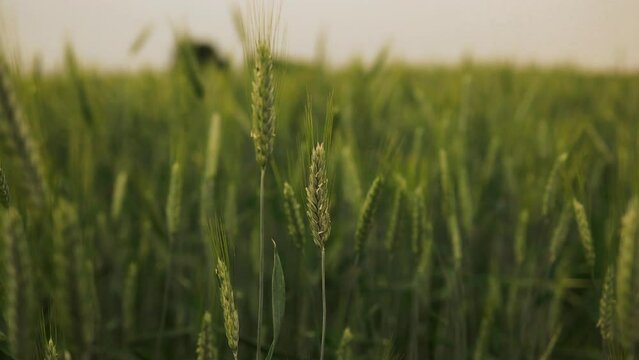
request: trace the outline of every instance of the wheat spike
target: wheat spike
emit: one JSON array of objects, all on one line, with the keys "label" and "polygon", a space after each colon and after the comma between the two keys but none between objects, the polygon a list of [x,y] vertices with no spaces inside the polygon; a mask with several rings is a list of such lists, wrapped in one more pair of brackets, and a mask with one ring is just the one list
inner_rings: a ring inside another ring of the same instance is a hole
[{"label": "wheat spike", "polygon": [[266,167],[272,152],[275,133],[275,90],[273,76],[273,61],[270,45],[265,41],[258,41],[255,50],[255,59],[252,90],[251,96],[252,104],[252,116],[253,128],[251,132],[251,136],[254,142],[257,162],[262,168]]},{"label": "wheat spike", "polygon": [[383,177],[378,175],[373,181],[368,191],[358,219],[356,230],[356,237],[355,246],[356,258],[360,258],[363,254],[367,239],[371,229],[373,221],[373,217],[376,211],[380,196],[383,183]]},{"label": "wheat spike", "polygon": [[404,190],[403,187],[397,184],[395,190],[390,210],[390,216],[388,225],[384,244],[387,251],[392,251],[395,246],[395,240],[396,232],[399,216],[401,206],[402,194]]},{"label": "wheat spike", "polygon": [[197,360],[217,360],[218,356],[217,349],[215,348],[211,314],[207,311],[203,316],[201,328],[197,341],[197,345],[196,350]]},{"label": "wheat spike", "polygon": [[285,182],[283,191],[284,201],[284,208],[288,226],[288,231],[297,249],[302,251],[305,241],[305,237],[304,235],[305,231],[303,219],[301,213],[301,206],[297,200],[293,189],[288,182]]},{"label": "wheat spike", "polygon": [[622,344],[629,346],[636,338],[636,333],[639,328],[633,318],[633,312],[636,307],[637,296],[634,287],[637,269],[636,259],[638,235],[637,237],[639,209],[639,199],[635,197],[631,200],[625,213],[622,219],[621,230],[617,262],[616,283],[616,310]]},{"label": "wheat spike", "polygon": [[328,183],[325,154],[323,143],[318,143],[312,151],[308,182],[306,189],[307,201],[307,213],[313,237],[313,240],[318,247],[323,248],[330,234],[331,229],[330,208],[330,202],[328,190]]},{"label": "wheat spike", "polygon": [[500,301],[500,286],[498,280],[494,275],[489,278],[488,291],[484,304],[484,309],[479,332],[473,358],[479,360],[484,358],[488,344],[490,332],[494,321],[496,311]]},{"label": "wheat spike", "polygon": [[238,314],[235,305],[233,291],[230,278],[230,274],[225,263],[218,257],[216,271],[220,285],[220,299],[222,306],[224,317],[224,324],[228,345],[237,360],[237,354],[239,339],[239,323]]},{"label": "wheat spike", "polygon": [[52,339],[50,338],[47,343],[45,349],[45,353],[44,360],[58,360],[59,358],[57,351],[56,346]]},{"label": "wheat spike", "polygon": [[78,221],[77,209],[70,203],[60,198],[53,212],[54,231],[53,240],[53,257],[55,284],[54,304],[60,317],[58,320],[64,333],[68,334],[82,351],[86,351],[93,339],[94,329],[94,320],[97,298],[94,294],[94,289],[92,269],[86,258]]},{"label": "wheat spike", "polygon": [[28,247],[21,217],[15,208],[11,208],[4,214],[3,229],[3,248],[0,253],[5,256],[2,262],[4,269],[4,294],[3,308],[9,352],[17,359],[28,358],[33,347],[30,329],[34,308],[33,279]]},{"label": "wheat spike", "polygon": [[220,289],[220,301],[223,312],[224,326],[228,345],[232,352],[236,360],[238,355],[239,333],[239,319],[236,307],[235,302],[229,269],[228,241],[222,225],[218,219],[213,226],[209,225],[212,243],[213,253],[215,261],[214,265]]},{"label": "wheat spike", "polygon": [[615,332],[615,315],[614,270],[610,265],[607,269],[603,284],[601,296],[599,303],[599,316],[597,324],[603,339],[608,341],[613,340]]},{"label": "wheat spike", "polygon": [[569,231],[570,227],[570,223],[572,212],[569,205],[565,204],[557,224],[553,232],[550,245],[549,252],[549,256],[550,264],[553,264],[557,260],[560,250],[564,243]]},{"label": "wheat spike", "polygon": [[12,148],[20,159],[29,191],[29,196],[33,204],[38,207],[44,205],[48,197],[48,188],[44,169],[39,150],[39,145],[33,137],[28,123],[25,119],[15,97],[13,89],[11,85],[7,68],[4,60],[0,53],[0,107],[4,112],[4,124],[0,124],[0,126],[4,131],[7,138],[7,143],[11,144]]},{"label": "wheat spike", "polygon": [[353,335],[350,328],[346,327],[344,331],[341,338],[338,348],[336,352],[336,360],[350,360],[354,357],[352,357],[351,343],[353,339]]},{"label": "wheat spike", "polygon": [[566,162],[568,155],[567,153],[562,153],[556,160],[551,171],[545,187],[545,190],[543,196],[542,209],[542,213],[544,216],[548,214],[549,209],[553,202],[560,173],[564,163]]},{"label": "wheat spike", "polygon": [[166,215],[167,227],[170,235],[173,236],[177,234],[179,227],[181,212],[182,184],[182,176],[179,163],[176,162],[172,165],[171,172],[169,189],[166,207]]},{"label": "wheat spike", "polygon": [[573,205],[575,218],[578,226],[578,229],[583,249],[585,253],[586,259],[591,269],[594,268],[595,262],[595,253],[594,248],[593,241],[586,213],[584,208],[582,204],[577,200],[573,197]]}]

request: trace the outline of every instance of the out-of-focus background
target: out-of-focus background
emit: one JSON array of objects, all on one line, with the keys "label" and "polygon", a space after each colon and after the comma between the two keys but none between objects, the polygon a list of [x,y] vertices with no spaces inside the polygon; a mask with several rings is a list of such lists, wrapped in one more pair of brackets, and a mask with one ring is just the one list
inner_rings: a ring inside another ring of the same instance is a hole
[{"label": "out-of-focus background", "polygon": [[[597,70],[626,70],[639,68],[639,20],[639,1],[631,0],[552,0],[518,1],[508,0],[398,1],[372,0],[328,1],[298,0],[279,2],[285,38],[283,49],[290,57],[309,58],[316,54],[319,39],[324,39],[328,60],[334,64],[342,64],[357,56],[369,61],[385,44],[390,44],[392,56],[409,62],[454,63],[466,57],[484,61],[507,61],[522,64],[556,65],[569,64]],[[71,41],[77,53],[85,62],[112,67],[136,69],[143,65],[162,66],[168,64],[174,39],[173,29],[187,30],[197,37],[214,41],[223,52],[238,60],[241,55],[241,46],[234,30],[231,14],[234,8],[246,6],[245,1],[203,0],[141,0],[131,1],[99,0],[0,0],[0,8],[4,13],[5,26],[14,31],[25,59],[41,54],[46,69],[62,64],[65,42]],[[131,56],[128,49],[135,36],[146,27],[152,28],[148,41],[138,54]]]}]

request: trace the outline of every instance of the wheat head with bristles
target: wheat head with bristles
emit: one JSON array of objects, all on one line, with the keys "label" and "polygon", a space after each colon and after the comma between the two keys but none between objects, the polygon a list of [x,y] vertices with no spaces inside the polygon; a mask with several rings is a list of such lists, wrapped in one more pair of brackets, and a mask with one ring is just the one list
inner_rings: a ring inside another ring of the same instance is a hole
[{"label": "wheat head with bristles", "polygon": [[254,142],[257,163],[263,168],[266,167],[273,150],[273,145],[275,134],[275,88],[273,76],[273,62],[271,46],[265,39],[259,39],[255,47],[255,53],[253,79],[251,98],[253,129],[252,127],[251,136]]},{"label": "wheat head with bristles", "polygon": [[229,268],[229,258],[228,239],[219,218],[213,224],[209,224],[209,229],[211,237],[214,260],[214,267],[220,289],[220,301],[223,312],[224,326],[228,345],[236,360],[238,356],[239,332],[239,318],[235,303]]},{"label": "wheat head with bristles", "polygon": [[318,143],[312,151],[308,182],[306,189],[307,201],[307,214],[309,221],[314,243],[320,248],[324,248],[331,231],[330,206],[327,171],[326,166],[326,156],[323,143]]},{"label": "wheat head with bristles", "polygon": [[637,257],[636,257],[638,237],[637,233],[639,222],[639,198],[635,197],[630,202],[622,220],[617,262],[616,283],[616,310],[621,339],[620,340],[627,348],[636,338],[639,327],[633,318],[634,316],[633,312],[637,305],[637,297],[636,293],[637,289],[634,288],[637,275]]},{"label": "wheat head with bristles", "polygon": [[55,343],[54,344],[53,339],[49,338],[45,348],[44,360],[58,360],[59,358]]}]

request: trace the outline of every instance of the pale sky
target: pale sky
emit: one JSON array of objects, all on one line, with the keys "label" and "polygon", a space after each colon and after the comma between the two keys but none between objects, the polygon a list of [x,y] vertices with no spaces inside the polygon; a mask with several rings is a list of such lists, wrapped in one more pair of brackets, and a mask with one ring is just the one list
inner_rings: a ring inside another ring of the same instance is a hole
[{"label": "pale sky", "polygon": [[[341,64],[357,56],[370,59],[386,44],[390,44],[392,57],[413,62],[454,63],[468,55],[477,60],[507,60],[522,64],[551,65],[569,63],[595,69],[639,69],[639,0],[372,0],[279,0],[281,11],[281,28],[285,30],[283,52],[294,57],[310,58],[314,56],[318,37],[324,34],[327,58],[334,64]],[[187,29],[198,38],[215,40],[222,50],[237,59],[241,56],[241,47],[232,22],[232,10],[236,5],[246,9],[247,1],[204,0],[0,0],[4,30],[9,28],[8,36],[19,45],[23,58],[29,59],[36,53],[40,53],[47,68],[60,65],[66,41],[71,40],[82,62],[86,64],[133,69],[145,64],[160,66],[167,63],[173,39],[173,28]],[[128,49],[138,33],[150,23],[153,30],[143,49],[135,57],[129,54]]]}]

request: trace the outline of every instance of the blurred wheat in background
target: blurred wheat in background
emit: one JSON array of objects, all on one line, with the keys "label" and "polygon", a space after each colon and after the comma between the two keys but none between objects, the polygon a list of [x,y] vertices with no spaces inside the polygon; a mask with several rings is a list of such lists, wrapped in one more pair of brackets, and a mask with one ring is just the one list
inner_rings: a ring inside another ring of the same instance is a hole
[{"label": "blurred wheat in background", "polygon": [[[26,62],[5,45],[0,55],[0,358],[15,359],[407,359],[629,359],[639,355],[639,78],[636,72],[591,72],[569,67],[528,67],[466,61],[454,66],[412,65],[392,60],[385,49],[369,64],[357,60],[342,66],[328,66],[321,56],[311,61],[295,61],[281,55],[277,9],[257,5],[234,16],[246,57],[243,63],[233,61],[177,30],[173,65],[166,68],[124,71],[88,66],[68,44],[62,69],[44,71],[40,61]],[[131,48],[144,47],[147,31],[138,35]]]}]

